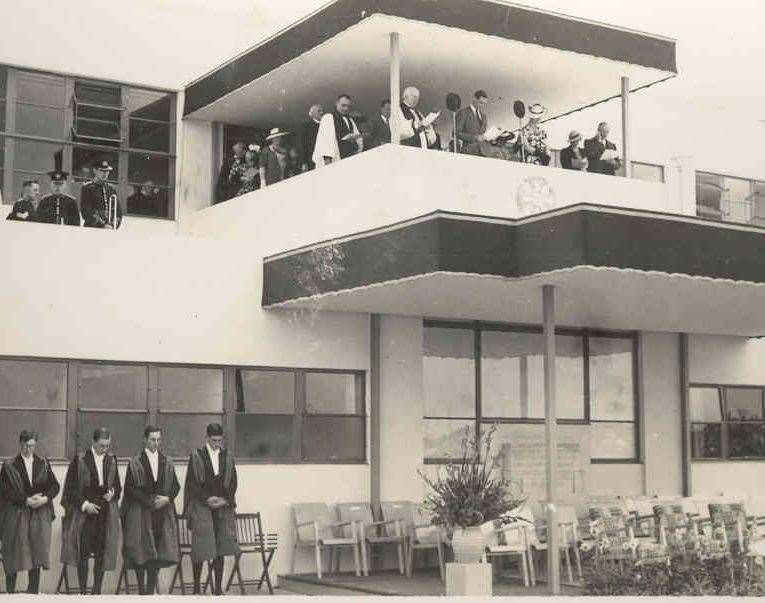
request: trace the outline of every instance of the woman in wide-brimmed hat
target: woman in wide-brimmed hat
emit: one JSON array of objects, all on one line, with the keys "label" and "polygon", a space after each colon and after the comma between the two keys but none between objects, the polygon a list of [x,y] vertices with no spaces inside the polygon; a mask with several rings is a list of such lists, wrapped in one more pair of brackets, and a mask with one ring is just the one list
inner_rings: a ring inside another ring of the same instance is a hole
[{"label": "woman in wide-brimmed hat", "polygon": [[534,103],[528,107],[527,114],[529,118],[528,124],[522,129],[518,138],[518,146],[521,151],[524,158],[527,163],[539,165],[548,165],[550,161],[550,156],[547,149],[547,133],[540,127],[539,122],[546,112],[546,108],[539,103]]},{"label": "woman in wide-brimmed hat", "polygon": [[568,139],[569,145],[560,151],[560,164],[562,168],[572,170],[585,171],[588,165],[588,161],[584,153],[584,149],[580,145],[582,140],[582,136],[578,131],[574,130],[570,132]]}]

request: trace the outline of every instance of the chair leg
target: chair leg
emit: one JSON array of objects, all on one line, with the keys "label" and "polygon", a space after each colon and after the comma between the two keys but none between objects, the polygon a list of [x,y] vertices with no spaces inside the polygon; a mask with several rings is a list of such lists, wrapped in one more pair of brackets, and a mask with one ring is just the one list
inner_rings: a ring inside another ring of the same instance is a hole
[{"label": "chair leg", "polygon": [[444,556],[441,542],[439,542],[437,546],[439,570],[442,583],[445,579]]},{"label": "chair leg", "polygon": [[361,573],[361,568],[359,554],[359,548],[364,544],[357,542],[352,546],[353,550],[355,571],[355,575],[360,577]]},{"label": "chair leg", "polygon": [[234,556],[234,563],[231,572],[224,589],[225,594],[226,592],[227,594],[236,576],[239,580],[240,593],[244,596],[244,588],[242,582],[241,574],[242,573],[238,572],[239,568],[239,564],[241,557],[241,553]]},{"label": "chair leg", "polygon": [[579,581],[583,581],[583,576],[581,560],[581,556],[578,547],[574,547],[574,555],[576,563],[578,577]]},{"label": "chair leg", "polygon": [[404,562],[404,546],[403,541],[400,541],[397,546],[397,551],[399,571],[401,575],[405,575]]},{"label": "chair leg", "polygon": [[361,554],[362,570],[363,576],[369,576],[368,557],[368,553],[369,551],[366,542],[363,541],[358,544]]},{"label": "chair leg", "polygon": [[530,585],[528,568],[527,567],[527,555],[525,551],[522,551],[520,558],[520,562],[522,569],[522,573],[524,582],[524,586],[528,588]]},{"label": "chair leg", "polygon": [[293,550],[290,565],[290,572],[293,576],[295,574],[296,560],[297,552],[298,548],[297,541],[296,541],[293,546]]},{"label": "chair leg", "polygon": [[267,557],[264,554],[263,569],[258,586],[258,590],[260,590],[265,580],[265,582],[269,590],[269,594],[273,595],[273,587],[270,579],[269,570],[270,564],[275,553],[275,551],[271,551]]},{"label": "chair leg", "polygon": [[406,576],[412,578],[413,560],[414,548],[411,542],[407,548],[406,571]]},{"label": "chair leg", "polygon": [[236,565],[235,565],[237,577],[238,578],[240,594],[244,596],[246,594],[245,587],[240,565],[239,560],[241,557],[241,553],[236,561]]},{"label": "chair leg", "polygon": [[340,574],[342,550],[339,548],[334,549],[330,549],[330,572],[334,574]]},{"label": "chair leg", "polygon": [[56,594],[60,594],[61,592],[61,588],[62,584],[64,581],[66,573],[66,565],[62,564],[62,569],[58,582],[56,589]]},{"label": "chair leg", "polygon": [[572,567],[569,548],[567,546],[564,550],[566,566],[567,571],[567,575],[569,582],[569,584],[573,584],[573,580]]},{"label": "chair leg", "polygon": [[315,548],[315,558],[316,566],[317,578],[321,580],[322,578],[322,557],[320,544],[316,543]]},{"label": "chair leg", "polygon": [[180,578],[181,593],[185,596],[186,592],[185,578],[183,572],[183,564],[182,562],[183,558],[181,557],[176,571]]},{"label": "chair leg", "polygon": [[532,586],[536,586],[536,571],[535,569],[533,549],[529,547],[526,551],[526,555],[528,566],[529,566],[530,580]]}]

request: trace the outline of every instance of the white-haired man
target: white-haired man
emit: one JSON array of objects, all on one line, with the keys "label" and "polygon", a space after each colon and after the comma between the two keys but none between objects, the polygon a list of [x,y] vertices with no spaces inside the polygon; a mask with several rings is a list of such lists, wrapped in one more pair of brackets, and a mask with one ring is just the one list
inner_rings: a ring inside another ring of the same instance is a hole
[{"label": "white-haired man", "polygon": [[415,86],[409,86],[403,90],[400,107],[403,120],[401,126],[401,144],[403,145],[423,148],[423,149],[440,147],[440,143],[437,135],[434,130],[425,123],[425,117],[417,108],[420,98],[420,92]]},{"label": "white-haired man", "polygon": [[300,140],[300,146],[302,169],[303,172],[315,169],[315,163],[312,157],[321,120],[324,112],[321,104],[315,104],[310,107],[308,114],[310,119],[304,123],[301,129]]}]

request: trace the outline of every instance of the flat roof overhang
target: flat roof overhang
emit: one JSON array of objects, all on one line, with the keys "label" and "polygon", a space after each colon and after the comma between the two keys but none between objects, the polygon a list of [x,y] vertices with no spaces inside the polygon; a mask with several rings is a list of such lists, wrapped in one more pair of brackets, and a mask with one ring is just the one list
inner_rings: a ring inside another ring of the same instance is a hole
[{"label": "flat roof overhang", "polygon": [[313,310],[407,315],[434,318],[537,324],[542,323],[541,286],[548,284],[557,286],[557,324],[574,327],[757,336],[765,333],[765,229],[713,222],[696,218],[580,204],[523,219],[511,220],[438,212],[414,220],[265,258],[262,306],[269,308],[305,308]]},{"label": "flat roof overhang", "polygon": [[421,91],[423,109],[442,105],[446,92],[458,92],[466,104],[475,88],[485,88],[496,102],[488,109],[495,125],[512,116],[510,105],[515,98],[546,104],[549,118],[619,94],[620,76],[629,75],[632,90],[677,74],[674,40],[491,0],[337,0],[190,84],[186,89],[184,116],[202,120],[266,127],[304,122],[308,106],[317,102],[331,108],[338,93],[346,92],[354,96],[356,107],[370,115],[389,94],[389,32],[400,32],[403,85],[416,85]]}]

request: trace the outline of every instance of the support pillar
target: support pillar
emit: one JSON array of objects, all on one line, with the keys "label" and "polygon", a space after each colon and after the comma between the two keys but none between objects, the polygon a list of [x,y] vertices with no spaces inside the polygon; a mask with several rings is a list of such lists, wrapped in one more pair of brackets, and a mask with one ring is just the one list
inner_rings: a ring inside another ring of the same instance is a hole
[{"label": "support pillar", "polygon": [[557,431],[556,384],[555,291],[554,285],[543,285],[543,317],[544,365],[545,424],[546,466],[547,522],[547,575],[549,592],[553,595],[560,595],[560,535],[558,527],[558,516],[556,504]]},{"label": "support pillar", "polygon": [[682,490],[684,498],[692,496],[693,490],[692,484],[691,449],[691,433],[689,389],[689,339],[687,333],[679,333],[680,392],[682,432],[681,436],[682,448]]},{"label": "support pillar", "polygon": [[381,450],[381,429],[380,396],[381,348],[380,315],[373,313],[370,317],[370,499],[373,509],[378,507],[381,499],[381,474],[380,470]]},{"label": "support pillar", "polygon": [[621,79],[621,98],[622,120],[622,138],[623,156],[624,176],[628,178],[632,177],[631,155],[630,142],[631,144],[629,129],[630,124],[629,119],[629,96],[630,92],[629,83],[629,77],[623,76]]},{"label": "support pillar", "polygon": [[391,144],[399,145],[401,127],[396,117],[398,114],[397,108],[401,98],[400,67],[400,37],[398,32],[390,32],[390,97],[392,110],[390,122],[391,136]]}]

